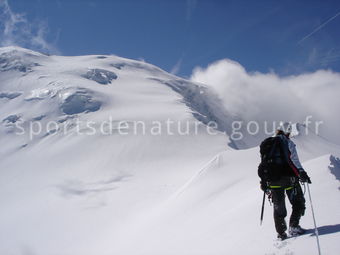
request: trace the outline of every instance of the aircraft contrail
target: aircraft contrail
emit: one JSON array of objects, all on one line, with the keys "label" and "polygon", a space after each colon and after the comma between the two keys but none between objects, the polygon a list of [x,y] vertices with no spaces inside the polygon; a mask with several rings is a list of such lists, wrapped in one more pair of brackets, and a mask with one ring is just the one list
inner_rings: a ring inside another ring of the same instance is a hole
[{"label": "aircraft contrail", "polygon": [[330,18],[315,29],[310,33],[304,37],[300,40],[299,39],[298,44],[302,43],[305,40],[311,36],[322,28],[331,21],[335,19],[336,17],[340,15],[340,12],[338,12],[338,13],[334,15],[334,16]]}]

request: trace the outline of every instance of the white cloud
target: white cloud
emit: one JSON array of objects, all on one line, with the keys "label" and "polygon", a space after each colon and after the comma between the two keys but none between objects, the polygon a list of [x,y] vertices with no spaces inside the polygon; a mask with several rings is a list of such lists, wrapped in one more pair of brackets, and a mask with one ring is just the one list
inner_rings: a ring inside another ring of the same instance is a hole
[{"label": "white cloud", "polygon": [[0,46],[12,46],[12,45],[24,47],[49,53],[58,53],[58,51],[53,44],[48,42],[46,38],[46,34],[48,30],[47,24],[41,21],[37,23],[30,23],[26,18],[24,14],[18,13],[13,12],[7,0],[0,0]]},{"label": "white cloud", "polygon": [[307,115],[312,115],[314,120],[320,120],[324,122],[320,133],[328,138],[340,143],[340,137],[338,134],[338,126],[340,123],[340,116],[338,112],[340,108],[340,73],[324,70],[320,70],[313,73],[307,73],[294,76],[281,77],[273,73],[258,73],[260,72],[249,73],[238,63],[228,59],[224,59],[213,63],[206,68],[199,67],[195,68],[191,77],[192,81],[203,83],[212,86],[223,101],[224,105],[230,112],[239,116],[247,121],[253,120],[260,121],[279,121],[283,120],[303,123]]}]

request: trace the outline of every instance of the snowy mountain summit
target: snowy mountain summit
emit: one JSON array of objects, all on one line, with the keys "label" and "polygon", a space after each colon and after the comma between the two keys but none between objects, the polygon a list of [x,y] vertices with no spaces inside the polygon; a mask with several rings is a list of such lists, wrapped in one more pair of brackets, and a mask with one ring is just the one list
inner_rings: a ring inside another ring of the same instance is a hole
[{"label": "snowy mountain summit", "polygon": [[[244,119],[225,108],[217,92],[206,84],[197,83],[174,76],[149,63],[104,55],[76,56],[49,56],[19,47],[0,47],[0,137],[2,144],[0,151],[0,254],[7,254],[61,255],[114,254],[182,255],[247,254],[317,254],[311,214],[308,207],[301,224],[309,230],[305,235],[282,242],[276,242],[271,207],[266,204],[264,225],[259,227],[259,217],[262,195],[258,185],[257,168],[259,161],[258,143],[266,136],[263,131],[253,135],[245,126],[236,128]],[[339,179],[340,173],[339,147],[308,128],[306,124],[296,124],[297,133],[294,139],[304,166],[313,181],[311,188],[319,229],[321,247],[324,254],[337,254],[340,231]],[[235,130],[242,135],[242,139],[234,138]]]}]

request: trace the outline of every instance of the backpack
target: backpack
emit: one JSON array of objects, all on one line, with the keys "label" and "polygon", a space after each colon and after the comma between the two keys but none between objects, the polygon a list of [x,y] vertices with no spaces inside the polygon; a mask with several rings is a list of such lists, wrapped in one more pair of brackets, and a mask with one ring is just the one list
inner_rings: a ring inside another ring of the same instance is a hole
[{"label": "backpack", "polygon": [[284,146],[282,141],[280,137],[276,136],[267,138],[262,142],[260,146],[261,162],[258,168],[258,174],[261,179],[262,180],[267,182],[279,180],[285,171],[287,164],[284,154]]}]

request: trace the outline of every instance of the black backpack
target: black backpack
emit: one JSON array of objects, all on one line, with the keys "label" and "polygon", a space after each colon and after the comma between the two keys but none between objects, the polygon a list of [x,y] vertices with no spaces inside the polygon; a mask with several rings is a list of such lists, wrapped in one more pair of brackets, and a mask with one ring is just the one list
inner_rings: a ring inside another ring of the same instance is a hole
[{"label": "black backpack", "polygon": [[258,174],[262,181],[278,181],[285,171],[287,167],[288,162],[285,158],[285,146],[283,143],[281,138],[277,136],[267,138],[262,142],[260,146],[261,162],[258,168]]}]

